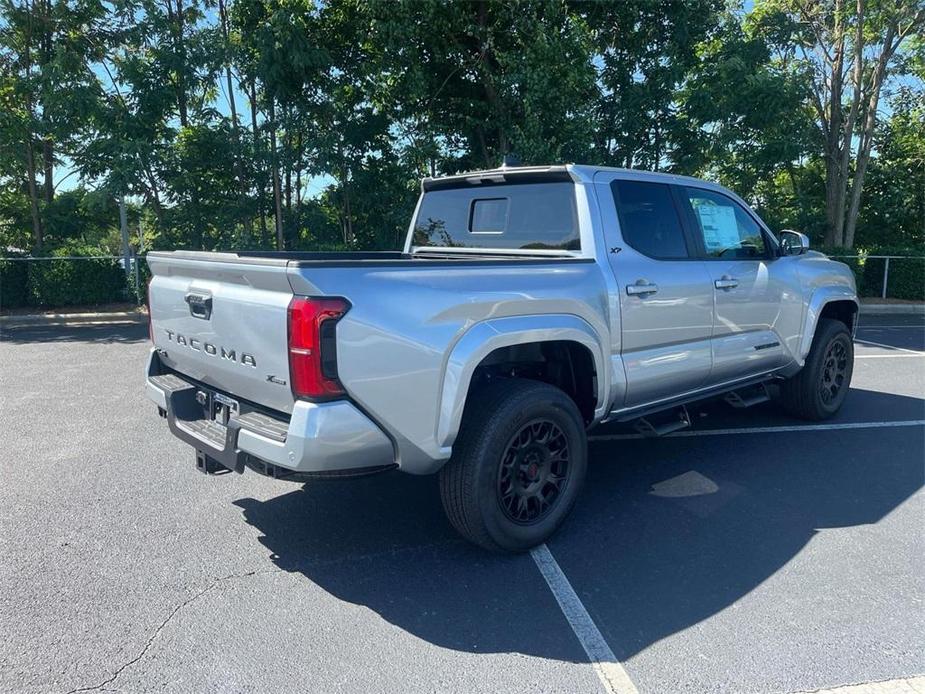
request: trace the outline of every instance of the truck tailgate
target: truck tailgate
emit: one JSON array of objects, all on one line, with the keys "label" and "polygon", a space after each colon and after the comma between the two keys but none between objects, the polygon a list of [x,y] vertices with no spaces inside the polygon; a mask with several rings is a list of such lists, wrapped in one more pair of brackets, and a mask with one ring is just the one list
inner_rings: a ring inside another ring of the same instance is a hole
[{"label": "truck tailgate", "polygon": [[153,341],[165,365],[218,390],[227,391],[235,396],[280,411],[291,412],[293,403],[289,380],[287,309],[293,294],[287,276],[287,260],[280,258],[245,258],[232,254],[210,253],[152,253],[147,256],[152,273],[149,295]]}]

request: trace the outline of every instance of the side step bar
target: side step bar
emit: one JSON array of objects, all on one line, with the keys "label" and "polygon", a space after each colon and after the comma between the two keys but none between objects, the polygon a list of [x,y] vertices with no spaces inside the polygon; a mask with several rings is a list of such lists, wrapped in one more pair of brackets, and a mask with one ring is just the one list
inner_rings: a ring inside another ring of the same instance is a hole
[{"label": "side step bar", "polygon": [[635,430],[640,434],[647,437],[656,437],[665,435],[691,426],[691,422],[689,414],[686,407],[681,406],[675,410],[664,413],[667,417],[660,417],[656,420],[652,416],[638,418],[633,424]]},{"label": "side step bar", "polygon": [[742,409],[766,402],[770,400],[770,395],[764,382],[747,388],[729,392],[724,396],[724,400],[733,407],[738,409]]}]

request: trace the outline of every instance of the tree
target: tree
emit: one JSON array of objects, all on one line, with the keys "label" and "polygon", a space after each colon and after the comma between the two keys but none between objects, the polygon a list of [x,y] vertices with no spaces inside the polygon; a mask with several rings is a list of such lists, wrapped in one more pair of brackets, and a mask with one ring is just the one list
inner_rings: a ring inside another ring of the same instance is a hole
[{"label": "tree", "polygon": [[[18,158],[30,205],[33,247],[39,251],[44,244],[45,225],[42,215],[44,207],[52,204],[55,193],[54,168],[61,155],[70,155],[73,147],[79,146],[79,135],[84,121],[95,107],[98,96],[98,81],[90,66],[98,52],[98,41],[106,33],[101,20],[105,17],[105,7],[95,0],[0,0],[0,15],[4,20],[0,27],[0,64],[3,68],[2,87],[5,99],[13,101],[13,112],[4,121],[7,138],[18,140]],[[41,184],[37,181],[40,168],[43,176]]]},{"label": "tree", "polygon": [[575,11],[581,13],[592,34],[593,62],[597,67],[598,94],[593,107],[593,162],[614,166],[658,170],[670,166],[672,151],[676,144],[685,138],[688,125],[678,111],[677,95],[692,69],[699,64],[698,48],[718,23],[724,3],[720,0],[627,0],[619,2],[578,2],[573,5]]},{"label": "tree", "polygon": [[[113,197],[136,198],[163,248],[398,248],[422,177],[492,167],[513,151],[526,164],[581,162],[691,173],[721,181],[751,200],[775,227],[794,226],[836,244],[918,243],[923,215],[921,93],[925,62],[921,0],[756,0],[752,11],[723,0],[456,0],[0,0],[0,243],[48,251],[77,237],[92,244],[109,237]],[[95,201],[91,213],[75,201]]]},{"label": "tree", "polygon": [[770,0],[755,7],[756,16],[784,60],[799,60],[812,86],[810,103],[815,113],[816,126],[822,139],[825,170],[826,245],[853,248],[858,213],[866,174],[877,130],[878,110],[882,91],[891,73],[899,65],[898,56],[903,42],[920,30],[925,22],[925,7],[913,0]]},{"label": "tree", "polygon": [[431,1],[370,2],[373,19],[372,42],[383,47],[381,68],[374,75],[374,98],[391,117],[402,154],[414,162],[421,173],[451,172],[498,166],[504,155],[515,151],[525,163],[541,164],[588,159],[592,137],[592,111],[596,90],[589,31],[585,21],[564,2],[472,2],[446,3]]},{"label": "tree", "polygon": [[881,125],[878,137],[877,157],[872,158],[868,176],[869,202],[862,206],[858,222],[857,240],[859,244],[867,246],[877,244],[908,248],[925,243],[925,90],[920,83],[917,87],[901,88],[891,102],[891,116]]},{"label": "tree", "polygon": [[813,115],[805,103],[809,88],[803,74],[791,64],[774,59],[768,43],[752,23],[728,13],[707,39],[696,46],[697,62],[688,72],[684,83],[677,91],[678,126],[674,139],[677,144],[671,155],[672,170],[717,178],[755,203],[762,203],[760,195],[768,190],[765,183],[784,173],[789,185],[795,187],[803,183],[797,172],[799,161],[816,150],[820,144],[813,128]]}]

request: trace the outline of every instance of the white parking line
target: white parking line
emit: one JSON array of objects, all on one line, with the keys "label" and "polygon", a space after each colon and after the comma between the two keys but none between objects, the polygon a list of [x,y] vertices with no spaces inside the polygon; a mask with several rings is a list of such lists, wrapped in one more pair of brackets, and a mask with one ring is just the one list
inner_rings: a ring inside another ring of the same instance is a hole
[{"label": "white parking line", "polygon": [[862,339],[855,338],[855,342],[864,344],[903,352],[923,356],[925,356],[925,352],[890,345]]},{"label": "white parking line", "polygon": [[925,356],[925,353],[915,354],[910,354],[905,353],[901,354],[855,354],[854,359],[871,359],[894,358],[913,358]]},{"label": "white parking line", "polygon": [[[661,438],[709,436],[741,434],[779,433],[790,432],[879,428],[888,428],[925,426],[925,420],[907,420],[900,421],[866,422],[810,425],[787,425],[777,426],[695,430],[674,432]],[[645,438],[640,434],[615,434],[611,435],[588,436],[588,441],[628,440]]]},{"label": "white parking line", "polygon": [[532,557],[591,662],[592,666],[605,689],[610,694],[638,694],[638,690],[622,665],[617,659],[572,587],[567,578],[546,545],[543,544],[531,550]]},{"label": "white parking line", "polygon": [[925,324],[917,324],[915,325],[873,325],[867,326],[863,325],[859,325],[857,329],[860,330],[869,330],[892,329],[925,329]]}]

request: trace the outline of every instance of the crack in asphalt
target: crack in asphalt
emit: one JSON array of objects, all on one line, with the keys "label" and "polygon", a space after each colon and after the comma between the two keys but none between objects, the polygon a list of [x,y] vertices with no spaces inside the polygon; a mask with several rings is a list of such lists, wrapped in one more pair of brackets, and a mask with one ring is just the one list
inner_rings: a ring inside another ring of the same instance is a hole
[{"label": "crack in asphalt", "polygon": [[206,587],[177,605],[157,627],[147,640],[138,654],[120,666],[107,678],[98,684],[78,687],[70,690],[65,694],[77,694],[81,692],[102,691],[111,684],[127,669],[142,660],[161,632],[174,618],[179,612],[205,595],[219,585],[230,580],[249,578],[254,576],[284,573],[301,573],[312,567],[329,566],[351,561],[360,561],[379,558],[386,556],[396,556],[411,551],[420,551],[449,545],[462,544],[462,540],[455,538],[421,545],[414,545],[373,552],[353,557],[347,556],[320,562],[313,562],[284,567],[276,567],[239,573],[233,573],[213,579]]},{"label": "crack in asphalt", "polygon": [[244,573],[231,574],[214,579],[204,588],[175,607],[165,619],[161,622],[148,639],[139,653],[116,669],[111,676],[99,683],[94,685],[78,687],[70,690],[66,694],[76,694],[80,692],[101,691],[116,680],[125,670],[141,660],[146,654],[160,633],[179,612],[209,592],[221,583],[231,580],[251,577],[258,575],[284,572],[279,568],[275,567],[270,569],[248,571]]}]

